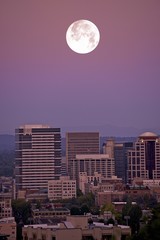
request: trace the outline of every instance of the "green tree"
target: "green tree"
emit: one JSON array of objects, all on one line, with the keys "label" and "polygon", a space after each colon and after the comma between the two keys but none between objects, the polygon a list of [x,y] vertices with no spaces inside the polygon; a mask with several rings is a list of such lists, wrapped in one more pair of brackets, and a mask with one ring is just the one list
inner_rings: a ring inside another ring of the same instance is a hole
[{"label": "green tree", "polygon": [[115,209],[112,203],[107,203],[109,204],[104,204],[101,208],[100,210],[102,215],[104,212],[105,211],[109,211],[113,214],[115,214]]},{"label": "green tree", "polygon": [[79,209],[81,209],[81,213],[82,215],[90,212],[90,210],[87,204],[83,203],[85,204],[82,204],[81,208]]},{"label": "green tree", "polygon": [[12,203],[13,214],[18,225],[21,222],[23,222],[23,224],[27,224],[28,222],[28,218],[31,217],[31,206],[29,202],[27,202],[24,200],[18,199],[20,200],[13,200]]},{"label": "green tree", "polygon": [[123,207],[122,212],[122,217],[125,224],[125,217],[128,216],[129,216],[129,224],[131,228],[132,232],[133,235],[134,233],[139,231],[140,225],[140,219],[142,216],[142,212],[141,208],[137,205],[132,205],[132,204],[129,200],[126,205]]},{"label": "green tree", "polygon": [[77,206],[72,206],[70,210],[71,215],[81,215],[81,212],[79,207]]},{"label": "green tree", "polygon": [[136,233],[140,232],[139,231],[140,225],[140,219],[142,216],[142,212],[141,208],[137,205],[133,205],[129,212],[130,220],[129,222],[131,223],[129,224],[131,228],[133,234]]},{"label": "green tree", "polygon": [[83,195],[82,191],[78,188],[77,189],[77,197],[83,196]]}]

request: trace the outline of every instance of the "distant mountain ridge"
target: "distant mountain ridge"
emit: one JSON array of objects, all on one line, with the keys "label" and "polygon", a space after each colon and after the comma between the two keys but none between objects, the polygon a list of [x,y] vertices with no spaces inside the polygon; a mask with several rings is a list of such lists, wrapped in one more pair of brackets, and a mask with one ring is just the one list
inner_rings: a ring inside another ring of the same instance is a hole
[{"label": "distant mountain ridge", "polygon": [[15,137],[16,136],[7,134],[3,134],[1,135],[0,133],[0,151],[8,150],[11,151],[9,150],[14,150],[15,146]]},{"label": "distant mountain ridge", "polygon": [[[62,141],[62,153],[64,156],[65,150],[65,133],[68,132],[99,132],[100,134],[100,145],[102,146],[103,143],[109,138],[114,138],[116,142],[130,142],[135,141],[139,135],[143,133],[144,132],[148,132],[148,131],[156,133],[158,135],[160,135],[160,128],[148,128],[138,129],[134,127],[120,127],[109,124],[105,124],[107,125],[95,126],[92,125],[88,126],[69,126],[61,127]],[[15,146],[15,136],[10,134],[0,134],[0,151],[7,150],[14,150]]]}]

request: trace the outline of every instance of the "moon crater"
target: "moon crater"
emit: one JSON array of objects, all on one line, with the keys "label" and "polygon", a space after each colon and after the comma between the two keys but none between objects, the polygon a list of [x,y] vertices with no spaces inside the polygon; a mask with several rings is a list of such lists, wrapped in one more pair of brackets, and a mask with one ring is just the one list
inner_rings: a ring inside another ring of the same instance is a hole
[{"label": "moon crater", "polygon": [[99,42],[100,38],[100,34],[98,29],[95,24],[87,20],[80,20],[71,24],[68,29],[66,33],[66,40],[69,47],[74,51],[78,53],[83,54],[88,53],[94,50],[97,46]]}]

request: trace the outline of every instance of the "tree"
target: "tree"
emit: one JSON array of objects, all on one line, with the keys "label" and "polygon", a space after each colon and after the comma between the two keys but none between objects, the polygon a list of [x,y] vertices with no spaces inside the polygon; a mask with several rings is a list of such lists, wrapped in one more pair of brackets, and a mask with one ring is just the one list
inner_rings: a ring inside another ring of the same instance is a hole
[{"label": "tree", "polygon": [[101,214],[105,213],[103,212],[105,211],[109,211],[113,214],[115,214],[115,209],[113,205],[114,204],[109,203],[108,204],[104,204],[101,208]]},{"label": "tree", "polygon": [[70,210],[71,215],[81,215],[81,212],[79,207],[77,206],[72,206],[72,208]]},{"label": "tree", "polygon": [[20,199],[18,200],[13,200],[12,203],[13,214],[18,225],[21,222],[23,222],[23,224],[27,224],[28,222],[28,218],[31,217],[31,207],[30,203],[25,201],[25,200]]},{"label": "tree", "polygon": [[83,195],[82,191],[78,188],[77,189],[77,197],[83,196]]},{"label": "tree", "polygon": [[137,205],[133,205],[129,212],[130,220],[130,224],[129,224],[131,228],[132,232],[133,235],[133,233],[137,233],[139,232],[140,224],[140,219],[142,216],[142,212],[141,208]]},{"label": "tree", "polygon": [[133,235],[134,233],[139,231],[140,223],[140,219],[142,215],[142,211],[140,207],[137,205],[132,205],[130,201],[123,207],[122,212],[122,218],[125,219],[125,217],[129,217],[128,220],[129,220],[129,224],[131,228],[132,232]]},{"label": "tree", "polygon": [[137,235],[133,235],[131,239],[134,240],[152,240],[150,239],[159,240],[160,238],[160,204],[158,204],[153,210],[152,212],[153,214],[151,219],[140,231]]},{"label": "tree", "polygon": [[84,203],[84,205],[83,203],[80,209],[81,209],[81,214],[83,215],[90,212],[90,210],[87,204]]}]

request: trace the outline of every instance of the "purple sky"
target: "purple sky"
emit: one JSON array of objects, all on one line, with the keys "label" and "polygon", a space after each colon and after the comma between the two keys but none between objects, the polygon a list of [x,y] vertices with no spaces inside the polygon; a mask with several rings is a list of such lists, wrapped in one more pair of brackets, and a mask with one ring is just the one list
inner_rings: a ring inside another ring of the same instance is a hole
[{"label": "purple sky", "polygon": [[[13,133],[15,128],[26,123],[43,123],[58,127],[69,126],[86,126],[91,125],[95,126],[109,124],[122,127],[149,128],[160,128],[160,0],[136,0],[132,1],[124,0],[83,0],[79,1],[71,0],[30,0],[26,1],[16,0],[12,1],[6,0],[0,0],[0,133]],[[93,52],[83,55],[75,53],[68,47],[65,37],[67,29],[71,23],[80,19],[87,19],[95,23],[99,29],[101,36],[99,45]]]}]

